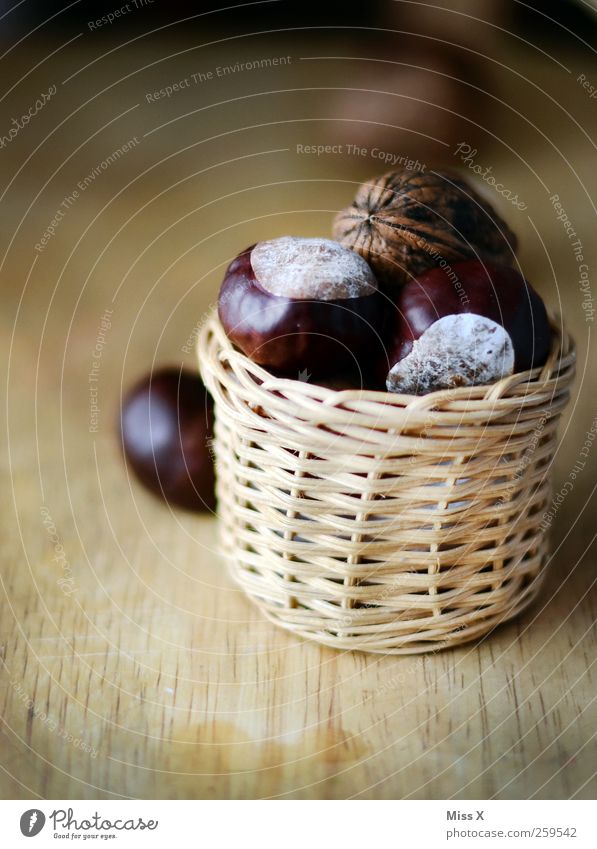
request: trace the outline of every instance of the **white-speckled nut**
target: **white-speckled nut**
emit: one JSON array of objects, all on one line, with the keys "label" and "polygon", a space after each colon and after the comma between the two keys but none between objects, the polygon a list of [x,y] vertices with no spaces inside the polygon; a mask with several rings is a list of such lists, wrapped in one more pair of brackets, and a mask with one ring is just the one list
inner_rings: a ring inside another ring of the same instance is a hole
[{"label": "white-speckled nut", "polygon": [[306,238],[289,236],[261,242],[254,247],[251,254],[251,266],[261,288],[274,295],[297,299],[333,300],[354,298],[370,295],[377,290],[377,282],[369,266],[361,256],[332,240],[321,238]]},{"label": "white-speckled nut", "polygon": [[433,391],[461,386],[487,385],[513,373],[514,365],[514,352],[511,337],[503,327],[490,319],[478,315],[466,313],[445,316],[434,323],[414,342],[411,352],[390,370],[387,380],[388,392],[422,395]]}]

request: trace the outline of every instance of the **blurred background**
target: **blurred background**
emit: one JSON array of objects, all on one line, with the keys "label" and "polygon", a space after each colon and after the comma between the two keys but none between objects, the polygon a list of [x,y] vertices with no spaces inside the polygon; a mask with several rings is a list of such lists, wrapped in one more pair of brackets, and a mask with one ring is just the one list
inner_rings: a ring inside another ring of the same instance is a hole
[{"label": "blurred background", "polygon": [[[281,234],[328,235],[334,214],[349,203],[360,181],[407,160],[461,169],[499,210],[520,238],[519,265],[552,309],[561,313],[579,348],[579,375],[555,465],[556,488],[566,481],[596,415],[591,275],[596,265],[597,4],[586,0],[332,3],[268,1],[226,6],[157,0],[64,4],[25,0],[0,3],[0,271],[6,400],[3,514],[4,763],[6,795],[92,796],[363,795],[513,795],[591,794],[592,758],[587,747],[571,773],[556,768],[590,736],[588,714],[555,755],[549,748],[560,716],[502,775],[483,769],[521,735],[513,718],[484,753],[472,752],[462,730],[431,759],[419,736],[407,743],[403,762],[381,751],[421,720],[413,695],[428,688],[432,658],[408,671],[406,690],[378,690],[397,667],[383,661],[339,656],[273,632],[230,585],[219,557],[214,520],[169,511],[128,480],[114,435],[121,388],[159,363],[194,365],[197,329],[214,302],[225,265],[247,244]],[[565,652],[579,645],[594,621],[591,501],[596,465],[593,456],[552,524],[556,563],[528,644],[518,631],[514,671],[532,654],[539,682],[564,662],[560,684],[570,695],[570,715],[589,698],[574,685],[587,655],[566,681]],[[322,732],[317,719],[333,705],[335,683],[347,680],[341,722]],[[59,728],[94,749],[96,757],[51,729],[28,702],[41,705]],[[467,705],[444,684],[434,697],[467,716]],[[510,715],[502,678],[494,678],[495,716]],[[474,678],[476,663],[465,650],[435,662],[447,668],[462,661]],[[554,622],[568,622],[562,644],[550,644]],[[378,724],[401,709],[401,727]],[[465,759],[464,774],[451,766],[456,751]],[[520,771],[535,754],[539,762],[530,776]],[[304,720],[291,707],[304,693]],[[377,687],[375,711],[362,702]],[[398,768],[414,759],[416,776]],[[534,688],[527,696],[543,712]],[[256,745],[274,734],[276,745]]]}]

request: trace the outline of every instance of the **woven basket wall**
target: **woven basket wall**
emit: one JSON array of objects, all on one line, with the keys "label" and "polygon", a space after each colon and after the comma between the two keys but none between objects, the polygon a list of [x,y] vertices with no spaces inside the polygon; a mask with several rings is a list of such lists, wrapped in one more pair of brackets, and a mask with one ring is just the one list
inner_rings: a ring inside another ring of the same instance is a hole
[{"label": "woven basket wall", "polygon": [[222,540],[237,582],[272,621],[294,633],[340,649],[400,654],[434,650],[480,637],[527,606],[538,592],[549,551],[541,516],[550,503],[550,467],[556,444],[557,421],[567,402],[574,369],[574,350],[569,338],[554,325],[554,345],[544,368],[514,375],[488,387],[460,388],[420,397],[368,391],[334,391],[304,382],[275,378],[231,347],[216,316],[212,316],[201,333],[197,349],[202,377],[215,400],[217,484]]}]

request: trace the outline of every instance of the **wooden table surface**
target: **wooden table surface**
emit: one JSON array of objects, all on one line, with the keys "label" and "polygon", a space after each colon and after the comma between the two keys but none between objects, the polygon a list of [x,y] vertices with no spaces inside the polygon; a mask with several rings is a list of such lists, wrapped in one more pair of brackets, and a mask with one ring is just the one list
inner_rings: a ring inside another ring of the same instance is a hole
[{"label": "wooden table surface", "polygon": [[[119,456],[114,427],[122,387],[157,363],[193,364],[192,337],[215,296],[224,264],[241,248],[266,234],[327,234],[331,215],[351,198],[355,183],[385,167],[373,154],[297,154],[296,144],[351,143],[351,123],[326,120],[333,94],[316,88],[341,86],[361,68],[356,60],[302,60],[300,56],[349,55],[345,44],[254,43],[184,52],[167,41],[116,49],[85,34],[29,73],[3,101],[3,128],[54,83],[57,93],[1,152],[2,357],[7,369],[2,499],[2,563],[0,780],[2,795],[12,798],[231,797],[336,798],[592,798],[597,791],[595,593],[595,446],[555,511],[552,530],[553,556],[544,592],[532,610],[479,644],[426,656],[400,658],[337,652],[295,639],[267,623],[230,582],[218,547],[215,518],[172,512],[130,481]],[[521,237],[521,266],[552,307],[561,310],[579,345],[579,371],[574,398],[563,422],[553,471],[555,491],[566,485],[597,413],[595,346],[572,243],[549,198],[557,193],[583,247],[589,269],[597,268],[595,229],[595,103],[575,79],[582,72],[597,81],[597,65],[583,55],[554,58],[508,43],[495,71],[500,135],[485,134],[474,159],[524,200],[524,211],[502,199],[500,208]],[[225,61],[292,53],[291,65],[198,84],[157,103],[147,102],[146,93]],[[55,49],[40,41],[7,58],[6,88]],[[446,144],[390,135],[391,149],[456,161]],[[45,247],[35,248],[61,210]]]}]

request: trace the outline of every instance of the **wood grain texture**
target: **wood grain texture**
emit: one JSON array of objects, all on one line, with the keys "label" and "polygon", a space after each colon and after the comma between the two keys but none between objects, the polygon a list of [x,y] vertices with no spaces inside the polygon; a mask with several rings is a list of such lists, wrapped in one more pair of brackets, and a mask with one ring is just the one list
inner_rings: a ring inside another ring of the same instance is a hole
[{"label": "wood grain texture", "polygon": [[[382,169],[373,158],[297,156],[296,143],[318,142],[328,131],[316,119],[322,100],[308,91],[219,107],[212,105],[264,88],[321,85],[321,74],[342,85],[343,66],[300,61],[297,45],[277,48],[297,55],[295,65],[270,82],[248,75],[150,107],[143,94],[191,72],[223,62],[223,53],[179,56],[140,73],[157,55],[148,46],[121,51],[73,79],[3,154],[12,184],[0,206],[3,298],[2,352],[7,368],[4,473],[0,491],[2,567],[0,788],[10,798],[230,797],[339,798],[594,798],[596,757],[594,489],[597,447],[591,447],[581,472],[570,478],[596,414],[593,329],[581,306],[577,263],[549,197],[556,192],[582,239],[589,267],[596,268],[594,148],[576,124],[529,85],[514,87],[506,71],[498,83],[511,86],[501,122],[504,143],[489,140],[476,157],[525,199],[526,213],[502,204],[501,211],[521,237],[523,268],[550,304],[563,312],[580,349],[576,394],[563,423],[554,469],[555,491],[566,488],[552,520],[552,562],[545,589],[532,609],[479,644],[426,656],[393,658],[329,650],[294,638],[266,622],[229,579],[224,568],[214,519],[171,512],[128,479],[113,432],[121,388],[156,362],[192,363],[196,327],[214,300],[224,262],[262,235],[327,233],[334,213],[347,204],[357,181]],[[544,85],[589,135],[595,130],[594,107],[582,88],[553,62],[521,53],[508,55],[508,63]],[[6,100],[9,118],[37,93],[97,57],[99,48],[86,38],[30,76],[24,90]],[[134,135],[143,140],[81,192],[41,254],[34,247],[76,182]],[[17,77],[49,51],[42,45],[10,67]],[[211,108],[145,137],[144,132],[208,102]],[[81,102],[127,74],[132,75],[73,116]],[[91,431],[90,387],[97,389],[97,431]],[[104,333],[95,383],[89,379],[100,332]],[[234,128],[269,121],[289,122],[235,132]]]}]

